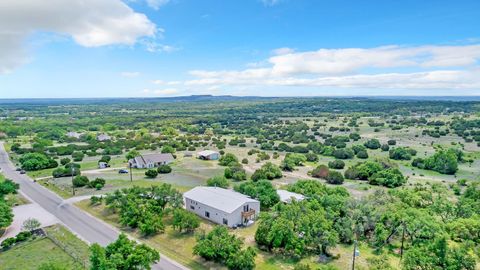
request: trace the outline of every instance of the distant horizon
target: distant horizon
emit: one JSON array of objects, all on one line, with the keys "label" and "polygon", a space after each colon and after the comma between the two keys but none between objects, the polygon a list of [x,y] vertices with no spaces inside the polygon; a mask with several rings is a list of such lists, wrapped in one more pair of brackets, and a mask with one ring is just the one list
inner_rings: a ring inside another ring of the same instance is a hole
[{"label": "distant horizon", "polygon": [[197,97],[226,98],[230,97],[233,98],[364,98],[407,99],[427,99],[425,100],[434,99],[463,99],[467,100],[471,99],[475,101],[480,100],[480,95],[431,95],[427,96],[413,95],[353,95],[331,96],[263,96],[247,95],[243,96],[239,95],[214,95],[207,94],[203,95],[185,95],[162,97],[141,97],[137,96],[127,97],[56,97],[44,97],[22,98],[0,98],[0,101],[13,101],[20,100],[18,101],[33,100],[97,100],[116,99],[120,100],[131,99],[168,99],[194,98]]},{"label": "distant horizon", "polygon": [[480,96],[480,0],[437,0],[433,6],[429,1],[383,1],[247,0],[241,1],[129,0],[86,0],[54,1],[48,5],[38,0],[20,1],[6,0],[0,3],[0,98],[122,98],[173,97],[203,94],[241,96],[288,97],[325,96],[329,97],[364,96]]}]

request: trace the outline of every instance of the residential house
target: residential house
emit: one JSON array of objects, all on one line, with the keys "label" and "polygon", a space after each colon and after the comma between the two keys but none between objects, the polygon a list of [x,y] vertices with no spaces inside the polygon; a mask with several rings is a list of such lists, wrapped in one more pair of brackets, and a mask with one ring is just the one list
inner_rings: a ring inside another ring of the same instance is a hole
[{"label": "residential house", "polygon": [[206,160],[217,160],[221,157],[220,156],[219,152],[214,151],[210,150],[203,150],[205,151],[198,152],[197,155],[199,159]]},{"label": "residential house", "polygon": [[67,137],[72,138],[78,139],[80,138],[82,134],[77,132],[68,132],[66,135]]},{"label": "residential house", "polygon": [[184,193],[183,195],[186,209],[198,215],[215,223],[232,227],[244,226],[252,224],[260,212],[260,202],[247,196],[232,190],[216,187],[210,187],[198,186]]},{"label": "residential house", "polygon": [[101,134],[97,135],[97,141],[104,142],[102,141],[107,141],[111,140],[111,137],[109,135],[105,134]]},{"label": "residential house", "polygon": [[157,167],[161,165],[165,165],[170,163],[174,161],[174,156],[170,153],[159,153],[155,154],[149,154],[141,155],[129,160],[129,165],[134,168],[152,168]]},{"label": "residential house", "polygon": [[280,199],[280,201],[285,203],[289,203],[294,199],[297,201],[301,201],[305,199],[305,197],[301,194],[296,193],[285,190],[277,190],[277,194],[279,195]]}]

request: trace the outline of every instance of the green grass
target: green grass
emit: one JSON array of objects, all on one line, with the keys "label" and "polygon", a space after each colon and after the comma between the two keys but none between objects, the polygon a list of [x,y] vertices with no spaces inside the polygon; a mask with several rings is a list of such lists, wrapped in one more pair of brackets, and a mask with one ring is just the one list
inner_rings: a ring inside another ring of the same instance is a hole
[{"label": "green grass", "polygon": [[3,270],[22,270],[37,269],[42,263],[52,262],[64,266],[68,269],[84,269],[82,265],[76,262],[70,255],[65,252],[52,241],[47,238],[38,238],[15,246],[9,250],[0,253],[0,268]]},{"label": "green grass", "polygon": [[56,240],[57,243],[61,243],[65,249],[67,249],[70,255],[76,257],[78,261],[83,261],[88,267],[89,258],[90,254],[89,250],[89,246],[64,227],[59,225],[55,225],[57,226],[52,226],[45,229],[46,232],[49,238]]},{"label": "green grass", "polygon": [[[206,261],[198,257],[193,255],[193,248],[196,242],[195,234],[181,234],[172,229],[169,218],[165,220],[166,228],[165,232],[148,238],[144,238],[135,230],[123,227],[118,222],[118,215],[111,213],[104,205],[90,206],[88,199],[75,204],[80,208],[98,218],[99,218],[144,242],[170,258],[192,269],[218,269],[223,267],[221,265]],[[256,265],[256,269],[267,270],[293,269],[295,265],[301,262],[314,266],[319,265],[317,256],[310,256],[303,259],[299,262],[283,256],[273,254],[260,250],[255,243],[254,238],[258,223],[256,223],[250,227],[233,230],[231,232],[244,239],[245,245],[253,247],[257,250]],[[330,251],[336,257],[326,264],[342,269],[349,269],[351,266],[351,256],[353,245],[339,245]],[[361,255],[357,260],[358,269],[368,269],[367,257],[368,258],[377,256],[369,246],[365,244],[360,244],[359,247]],[[205,231],[207,232],[213,228],[214,224],[204,220],[202,220],[200,228],[196,231]],[[389,252],[388,257],[392,266],[396,269],[400,269],[398,265],[398,258]]]}]

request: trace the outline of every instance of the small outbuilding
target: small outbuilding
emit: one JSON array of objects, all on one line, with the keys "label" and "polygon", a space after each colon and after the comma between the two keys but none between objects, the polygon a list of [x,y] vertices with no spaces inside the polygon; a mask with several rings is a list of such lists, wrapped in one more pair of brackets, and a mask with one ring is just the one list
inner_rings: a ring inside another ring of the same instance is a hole
[{"label": "small outbuilding", "polygon": [[203,150],[205,151],[198,152],[197,155],[198,158],[204,160],[218,160],[220,157],[220,153],[212,150]]},{"label": "small outbuilding", "polygon": [[174,161],[174,156],[170,153],[159,153],[157,154],[149,154],[141,155],[129,160],[129,163],[130,167],[143,169],[144,168],[153,168],[157,167],[161,165],[166,165]]},{"label": "small outbuilding", "polygon": [[184,198],[186,209],[196,214],[201,217],[216,223],[230,227],[246,226],[253,223],[260,212],[260,202],[247,196],[232,190],[216,187],[208,187],[198,186],[184,193]]},{"label": "small outbuilding", "polygon": [[98,168],[100,169],[104,169],[110,167],[110,166],[107,162],[103,162],[101,161],[99,162],[98,163]]},{"label": "small outbuilding", "polygon": [[301,194],[296,193],[285,190],[277,190],[277,194],[279,195],[280,199],[281,202],[286,203],[290,203],[292,200],[293,199],[297,201],[301,201],[305,199],[305,197]]}]

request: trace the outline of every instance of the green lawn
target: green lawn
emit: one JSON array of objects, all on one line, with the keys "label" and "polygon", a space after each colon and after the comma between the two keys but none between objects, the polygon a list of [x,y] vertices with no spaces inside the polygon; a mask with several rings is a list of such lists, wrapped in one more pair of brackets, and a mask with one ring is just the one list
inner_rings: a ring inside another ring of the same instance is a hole
[{"label": "green lawn", "polygon": [[28,270],[30,269],[35,270],[43,263],[52,262],[64,266],[68,269],[76,270],[77,269],[84,269],[82,265],[78,263],[68,254],[59,247],[51,240],[47,238],[39,238],[34,240],[28,241],[3,252],[0,252],[0,268],[3,270]]}]

